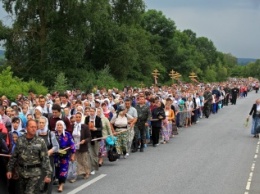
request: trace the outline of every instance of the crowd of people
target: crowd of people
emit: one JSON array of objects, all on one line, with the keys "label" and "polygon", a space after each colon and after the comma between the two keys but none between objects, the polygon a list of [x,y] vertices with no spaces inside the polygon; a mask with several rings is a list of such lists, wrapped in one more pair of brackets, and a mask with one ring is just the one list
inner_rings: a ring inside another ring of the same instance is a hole
[{"label": "crowd of people", "polygon": [[[76,173],[78,178],[87,179],[102,167],[111,149],[106,140],[110,137],[116,137],[114,148],[119,159],[125,159],[137,151],[144,152],[148,144],[156,148],[160,144],[168,144],[174,136],[178,134],[178,129],[182,127],[186,128],[196,124],[203,118],[208,119],[211,114],[217,114],[222,107],[230,105],[236,105],[237,98],[245,98],[248,91],[254,89],[258,93],[259,86],[257,81],[250,81],[246,79],[241,79],[222,83],[202,84],[175,84],[171,86],[154,86],[147,88],[126,87],[121,91],[117,89],[107,89],[103,88],[92,93],[85,93],[79,90],[67,91],[63,93],[54,92],[45,96],[41,95],[35,95],[31,90],[26,97],[22,94],[18,95],[15,101],[11,102],[5,95],[0,100],[0,166],[1,170],[0,179],[0,188],[1,193],[20,194],[51,193],[57,184],[57,192],[62,192],[68,176],[71,165],[77,164]],[[254,118],[260,111],[260,101],[258,100],[250,113]],[[254,136],[258,135],[260,131],[252,130]],[[67,180],[72,183],[76,181],[76,177]],[[260,123],[256,118],[255,123]]]}]

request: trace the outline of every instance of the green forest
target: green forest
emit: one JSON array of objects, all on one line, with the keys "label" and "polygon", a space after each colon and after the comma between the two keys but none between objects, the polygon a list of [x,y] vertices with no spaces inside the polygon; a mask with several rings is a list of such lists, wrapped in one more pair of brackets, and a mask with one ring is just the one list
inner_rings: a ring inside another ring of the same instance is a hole
[{"label": "green forest", "polygon": [[90,89],[94,87],[121,87],[125,85],[138,85],[142,82],[146,85],[151,85],[153,81],[152,73],[155,68],[161,72],[157,82],[164,84],[171,84],[169,73],[173,70],[181,74],[181,78],[184,82],[189,80],[190,72],[196,73],[198,81],[207,82],[224,81],[229,77],[254,77],[259,78],[260,72],[260,60],[244,66],[238,66],[236,56],[218,51],[213,42],[206,37],[197,37],[196,33],[189,29],[180,31],[172,19],[167,18],[161,11],[153,10],[147,10],[144,0],[27,0],[1,0],[6,11],[14,20],[12,26],[5,26],[0,20],[0,40],[4,42],[6,62],[0,68],[11,67],[12,74],[26,81],[34,80],[42,83],[49,88],[54,87],[59,78],[65,79],[69,87],[85,89]]}]

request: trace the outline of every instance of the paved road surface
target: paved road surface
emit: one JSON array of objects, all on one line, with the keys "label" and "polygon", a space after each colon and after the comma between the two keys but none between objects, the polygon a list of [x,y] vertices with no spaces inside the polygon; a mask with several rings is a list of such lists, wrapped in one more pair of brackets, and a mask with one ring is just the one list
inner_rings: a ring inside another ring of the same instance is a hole
[{"label": "paved road surface", "polygon": [[[218,114],[211,115],[209,119],[201,119],[199,123],[189,128],[181,128],[179,135],[172,139],[169,144],[161,145],[156,148],[148,147],[144,153],[139,153],[130,154],[129,158],[120,160],[112,163],[107,161],[97,174],[86,181],[81,179],[74,183],[66,183],[63,193],[72,194],[131,194],[137,193],[142,194],[148,194],[152,193],[161,194],[167,193],[186,194],[260,194],[260,164],[258,152],[258,139],[254,138],[250,135],[250,127],[246,128],[243,125],[253,103],[260,95],[250,92],[248,98],[237,100],[237,105],[230,105],[220,110]],[[55,189],[52,193],[56,193]]]}]

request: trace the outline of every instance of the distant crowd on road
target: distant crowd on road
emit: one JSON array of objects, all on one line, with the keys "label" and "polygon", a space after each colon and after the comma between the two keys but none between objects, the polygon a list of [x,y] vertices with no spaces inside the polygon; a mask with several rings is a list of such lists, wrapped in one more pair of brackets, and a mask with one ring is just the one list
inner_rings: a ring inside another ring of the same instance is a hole
[{"label": "distant crowd on road", "polygon": [[[19,194],[51,193],[55,185],[57,185],[57,191],[62,192],[66,181],[74,182],[80,177],[87,179],[102,167],[104,162],[104,157],[108,157],[111,162],[120,159],[125,159],[137,151],[144,152],[148,145],[156,147],[160,144],[168,144],[174,136],[179,134],[178,129],[182,127],[186,128],[196,124],[203,118],[209,118],[211,114],[217,114],[221,108],[230,105],[236,105],[237,99],[247,97],[249,91],[253,90],[257,93],[259,89],[259,82],[246,79],[240,79],[227,82],[206,84],[201,83],[191,84],[174,84],[170,86],[157,86],[138,88],[127,86],[123,90],[102,88],[92,93],[86,93],[79,90],[69,90],[62,93],[55,92],[46,96],[36,95],[31,91],[26,96],[22,94],[18,95],[15,101],[11,102],[6,96],[2,96],[0,102],[0,193]],[[260,100],[259,105],[256,112],[260,110]]]}]

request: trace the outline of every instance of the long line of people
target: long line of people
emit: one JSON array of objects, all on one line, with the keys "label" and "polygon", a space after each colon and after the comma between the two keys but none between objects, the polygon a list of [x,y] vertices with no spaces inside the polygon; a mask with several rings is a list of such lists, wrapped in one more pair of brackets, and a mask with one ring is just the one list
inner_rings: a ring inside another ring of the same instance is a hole
[{"label": "long line of people", "polygon": [[[257,83],[241,80],[236,82],[207,85],[203,84],[196,85],[190,84],[174,85],[170,87],[165,86],[161,87],[141,88],[126,87],[122,92],[117,89],[102,89],[93,93],[83,93],[79,90],[71,91],[67,91],[61,94],[57,92],[43,96],[41,95],[37,96],[31,91],[27,98],[21,94],[17,98],[15,102],[10,102],[4,95],[1,99],[0,112],[0,153],[9,155],[13,153],[18,138],[26,132],[26,127],[27,121],[32,119],[37,121],[38,125],[38,136],[42,137],[46,144],[52,167],[54,172],[51,184],[44,188],[40,186],[39,193],[51,193],[53,188],[53,184],[58,184],[57,192],[62,192],[69,173],[69,166],[77,161],[77,175],[87,179],[102,167],[104,163],[104,159],[108,154],[109,147],[105,140],[109,137],[116,137],[115,146],[117,154],[122,158],[127,158],[130,154],[139,151],[144,152],[146,147],[150,144],[156,147],[161,143],[165,144],[169,143],[171,138],[178,134],[178,128],[183,127],[190,127],[198,122],[202,117],[209,118],[210,114],[216,114],[221,107],[230,105],[228,104],[236,105],[236,99],[246,97],[249,90],[257,85]],[[14,170],[12,179],[6,181],[4,173],[0,174],[0,182],[5,183],[1,186],[8,185],[6,193],[13,194],[20,194],[19,185],[19,161],[17,161],[17,166]],[[8,157],[0,156],[2,173],[8,161]],[[76,181],[75,177],[69,180],[72,183]],[[42,180],[46,175],[42,174]]]}]

